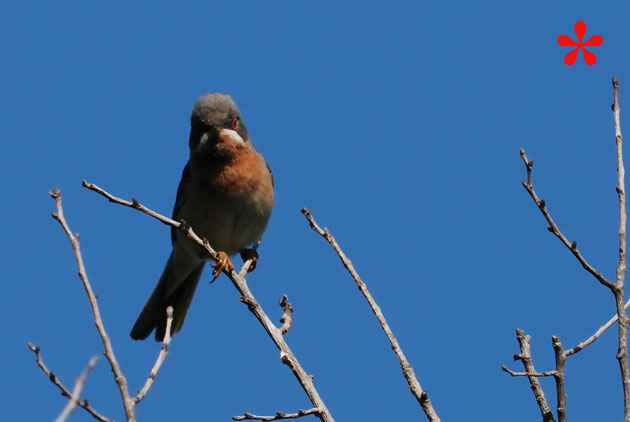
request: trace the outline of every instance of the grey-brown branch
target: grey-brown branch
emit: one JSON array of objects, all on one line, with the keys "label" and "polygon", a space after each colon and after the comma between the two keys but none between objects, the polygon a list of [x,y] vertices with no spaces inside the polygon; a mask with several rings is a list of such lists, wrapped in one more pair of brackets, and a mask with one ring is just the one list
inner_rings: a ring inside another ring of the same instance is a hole
[{"label": "grey-brown branch", "polygon": [[243,416],[235,416],[231,419],[238,421],[245,420],[273,421],[277,420],[290,419],[295,419],[310,415],[317,415],[319,409],[313,408],[308,410],[304,410],[300,409],[297,413],[286,413],[279,411],[273,416],[260,416],[245,412]]},{"label": "grey-brown branch", "polygon": [[[58,378],[54,372],[50,371],[41,358],[40,347],[36,346],[31,343],[28,343],[29,349],[35,353],[36,359],[36,363],[38,366],[52,383],[61,391],[62,396],[71,400],[72,400],[73,395]],[[95,419],[102,422],[113,422],[113,420],[104,416],[98,412],[92,407],[87,399],[82,400],[77,397],[76,405],[84,409]]]},{"label": "grey-brown branch", "polygon": [[[586,340],[571,349],[564,350],[558,336],[552,336],[552,343],[556,359],[556,370],[538,374],[534,369],[529,354],[529,336],[525,336],[522,330],[517,330],[517,337],[521,346],[522,353],[514,358],[521,359],[526,367],[526,373],[516,373],[504,367],[503,370],[514,376],[528,376],[543,416],[543,420],[553,420],[537,377],[553,375],[556,381],[558,420],[562,422],[566,422],[566,394],[564,382],[564,366],[567,357],[579,352],[594,342],[616,321],[618,322],[618,349],[617,356],[621,374],[624,396],[624,422],[630,422],[630,369],[628,365],[628,328],[629,318],[626,311],[630,305],[630,300],[625,300],[624,287],[626,271],[626,221],[627,217],[625,201],[625,171],[624,167],[617,78],[613,76],[613,103],[612,108],[615,130],[618,182],[616,189],[619,201],[619,255],[615,282],[610,281],[588,263],[579,251],[576,241],[570,242],[561,232],[548,211],[545,200],[539,198],[534,188],[532,178],[533,159],[529,159],[523,149],[519,151],[526,168],[528,180],[521,182],[549,224],[548,230],[554,234],[572,253],[587,272],[594,276],[601,284],[609,288],[615,297],[616,315]],[[525,347],[527,353],[523,352]]]},{"label": "grey-brown branch", "polygon": [[[249,309],[263,327],[279,350],[281,361],[289,367],[308,396],[315,410],[314,414],[324,422],[335,422],[333,418],[315,387],[311,376],[304,370],[284,339],[281,330],[275,326],[252,294],[246,282],[244,275],[251,264],[251,260],[246,260],[240,273],[233,271],[224,271],[241,295],[241,302],[247,305]],[[217,260],[217,254],[206,239],[202,239],[188,226],[183,227],[181,223],[164,216],[144,206],[135,198],[130,202],[114,196],[97,186],[84,180],[83,186],[105,197],[111,202],[133,208],[149,215],[167,225],[183,230],[189,238],[204,248],[213,259]]]},{"label": "grey-brown branch", "polygon": [[[135,422],[135,405],[144,398],[153,383],[154,379],[166,356],[170,339],[170,327],[172,320],[172,307],[167,318],[167,325],[165,338],[163,342],[162,349],[145,385],[136,397],[131,397],[128,391],[127,383],[117,360],[109,337],[105,329],[100,313],[96,296],[93,291],[84,265],[79,242],[79,235],[72,232],[69,227],[63,212],[61,193],[59,189],[54,189],[49,195],[55,200],[57,212],[51,215],[59,223],[67,236],[73,249],[78,268],[78,274],[85,290],[92,309],[95,325],[105,349],[104,354],[110,365],[114,378],[122,399],[127,422]],[[103,422],[111,422],[111,420],[101,415],[90,406],[87,400],[79,400],[78,396],[88,371],[94,365],[89,365],[80,379],[81,383],[75,386],[76,393],[71,393],[59,381],[55,375],[45,367],[39,353],[39,348],[29,343],[29,348],[37,355],[37,364],[46,374],[54,385],[61,389],[63,396],[72,400],[62,415],[61,420],[65,419],[75,404],[83,408],[96,419]]]},{"label": "grey-brown branch", "polygon": [[306,208],[302,208],[302,212],[308,221],[312,229],[323,237],[333,248],[352,277],[374,313],[388,338],[401,366],[402,371],[411,392],[418,401],[429,421],[434,422],[439,422],[440,420],[434,408],[426,390],[423,390],[415,375],[414,371],[403,352],[397,340],[387,322],[381,309],[369,291],[366,284],[361,278],[351,262],[344,253],[330,232],[327,228],[322,229],[316,222],[310,210]]},{"label": "grey-brown branch", "polygon": [[86,292],[91,306],[96,327],[105,349],[104,353],[111,368],[122,399],[126,417],[129,422],[135,422],[133,401],[129,394],[126,379],[123,374],[114,352],[109,336],[106,331],[100,313],[96,297],[89,282],[83,261],[82,254],[80,248],[78,236],[71,231],[65,219],[62,206],[61,193],[59,189],[54,189],[49,195],[55,200],[57,212],[52,214],[53,218],[59,222],[67,236],[73,249],[78,268],[78,274]]},{"label": "grey-brown branch", "polygon": [[571,252],[585,269],[590,273],[602,284],[612,289],[615,284],[605,277],[597,270],[590,265],[578,250],[577,241],[570,242],[562,233],[552,218],[547,208],[545,200],[539,198],[534,188],[532,180],[532,171],[534,160],[528,158],[524,149],[520,149],[520,155],[525,164],[527,171],[527,181],[521,182],[549,224],[548,230],[556,236]]},{"label": "grey-brown branch", "polygon": [[517,329],[516,332],[517,339],[519,343],[521,353],[514,355],[514,360],[520,360],[524,367],[532,390],[539,407],[544,422],[551,422],[555,421],[554,417],[538,378],[542,374],[550,374],[548,373],[538,373],[535,368],[532,358],[530,344],[531,337],[525,334],[522,329]]},{"label": "grey-brown branch", "polygon": [[615,137],[617,156],[617,161],[618,183],[616,190],[618,194],[619,204],[619,257],[616,275],[616,285],[611,289],[615,297],[618,320],[618,348],[617,357],[619,364],[622,381],[624,396],[624,422],[630,422],[630,370],[628,366],[628,317],[625,311],[624,304],[625,300],[624,285],[626,270],[626,220],[627,216],[625,202],[625,172],[623,160],[622,136],[620,124],[620,112],[618,94],[618,88],[619,84],[616,76],[612,78],[613,94],[613,104],[612,108],[615,128]]},{"label": "grey-brown branch", "polygon": [[97,363],[99,359],[98,356],[93,356],[85,367],[81,374],[77,379],[74,386],[70,399],[60,415],[54,422],[65,422],[74,410],[78,404],[80,400],[80,396],[88,376],[91,371]]}]

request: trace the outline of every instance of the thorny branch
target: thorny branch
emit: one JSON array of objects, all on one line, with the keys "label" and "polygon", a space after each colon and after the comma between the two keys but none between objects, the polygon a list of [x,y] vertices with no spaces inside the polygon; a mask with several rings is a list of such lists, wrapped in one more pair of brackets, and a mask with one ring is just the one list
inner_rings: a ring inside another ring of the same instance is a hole
[{"label": "thorny branch", "polygon": [[440,420],[432,405],[431,401],[426,390],[423,390],[415,375],[413,368],[409,363],[392,331],[389,326],[380,308],[373,298],[366,285],[362,280],[351,262],[346,256],[339,246],[334,238],[327,228],[323,229],[317,224],[312,215],[311,211],[306,208],[302,208],[302,212],[308,221],[312,229],[323,237],[333,248],[355,281],[361,292],[365,297],[391,343],[392,347],[399,360],[404,376],[407,381],[410,390],[421,406],[429,421],[434,422],[439,422]]},{"label": "thorny branch", "polygon": [[[284,339],[281,330],[276,327],[264,311],[251,292],[244,277],[252,261],[251,259],[245,262],[240,272],[224,270],[224,272],[230,279],[241,295],[241,302],[247,305],[249,309],[259,321],[280,351],[280,360],[289,367],[308,396],[315,409],[313,413],[324,422],[335,422],[333,418],[315,387],[311,376],[304,370]],[[144,206],[135,198],[131,201],[127,201],[114,196],[95,185],[83,180],[83,186],[102,195],[111,202],[133,208],[145,213],[168,225],[184,231],[188,237],[204,248],[213,259],[217,260],[217,254],[206,239],[201,239],[189,226],[166,217]]]}]

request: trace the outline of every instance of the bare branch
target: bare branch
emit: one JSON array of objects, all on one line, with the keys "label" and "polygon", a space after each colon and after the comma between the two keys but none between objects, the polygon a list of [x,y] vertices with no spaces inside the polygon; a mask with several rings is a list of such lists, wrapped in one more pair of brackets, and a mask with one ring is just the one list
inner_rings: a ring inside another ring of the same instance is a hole
[{"label": "bare branch", "polygon": [[134,410],[134,404],[129,394],[126,380],[121,370],[118,362],[115,356],[112,345],[101,318],[100,312],[96,298],[90,285],[84,265],[80,248],[78,236],[72,233],[64,217],[61,198],[61,190],[55,189],[49,195],[55,200],[57,212],[52,214],[53,218],[59,222],[67,236],[72,246],[78,266],[78,274],[87,294],[92,309],[95,324],[105,349],[104,353],[111,367],[114,377],[122,398],[127,420],[131,422],[135,421]]},{"label": "bare branch", "polygon": [[169,305],[166,310],[167,318],[166,327],[161,349],[157,359],[142,389],[138,392],[137,396],[133,399],[135,403],[139,403],[146,395],[154,382],[158,372],[168,353],[171,340],[171,329],[173,318],[173,308]]},{"label": "bare branch", "polygon": [[318,415],[319,409],[313,408],[308,410],[304,410],[300,409],[297,413],[286,414],[286,413],[280,411],[276,412],[276,416],[258,416],[247,412],[242,416],[235,416],[231,418],[236,421],[247,420],[251,420],[270,421],[286,419],[296,419],[304,416],[313,415]]},{"label": "bare branch", "polygon": [[547,377],[556,375],[556,371],[555,370],[543,372],[537,372],[533,373],[525,372],[516,372],[511,370],[507,367],[504,365],[500,368],[505,372],[506,372],[512,376],[515,377],[527,376],[528,377]]},{"label": "bare branch", "polygon": [[[29,343],[28,345],[29,349],[35,353],[36,357],[36,362],[51,382],[58,387],[61,392],[62,396],[72,400],[73,394],[65,387],[53,372],[49,370],[43,361],[40,354],[40,347]],[[112,422],[114,421],[102,415],[92,408],[87,399],[79,400],[76,394],[77,401],[76,404],[84,409],[97,420],[103,422]]]},{"label": "bare branch", "polygon": [[[144,206],[135,198],[129,201],[119,198],[109,193],[96,185],[83,180],[82,182],[82,186],[99,194],[107,198],[110,202],[126,206],[135,209],[151,216],[166,225],[182,230],[194,241],[206,249],[209,254],[215,261],[218,260],[218,254],[205,239],[198,237],[190,227],[186,223],[179,222],[160,214]],[[248,260],[248,268],[251,264],[251,260]],[[227,269],[224,273],[228,274]]]},{"label": "bare branch", "polygon": [[577,245],[577,241],[569,242],[568,240],[561,232],[549,213],[544,199],[539,199],[534,189],[532,179],[532,175],[533,159],[528,159],[524,150],[525,149],[521,149],[520,154],[526,166],[527,172],[527,181],[523,181],[522,183],[524,187],[530,195],[541,212],[549,224],[548,230],[556,236],[571,252],[585,269],[590,273],[602,284],[614,290],[614,284],[589,264],[579,251]]},{"label": "bare branch", "polygon": [[524,366],[533,392],[541,412],[542,416],[544,422],[550,422],[555,421],[554,417],[551,411],[543,390],[538,379],[538,373],[535,369],[531,355],[531,351],[529,342],[531,338],[528,334],[527,336],[522,329],[517,329],[516,334],[520,347],[521,353],[514,356],[514,360],[521,360]]},{"label": "bare branch", "polygon": [[[280,351],[280,359],[289,367],[308,396],[315,409],[319,409],[317,415],[323,422],[335,422],[333,418],[315,387],[311,376],[304,370],[284,339],[281,331],[275,326],[254,297],[249,288],[243,275],[252,263],[251,259],[244,263],[240,273],[226,270],[224,272],[230,279],[241,295],[241,302],[247,304],[250,311],[258,320]],[[205,249],[213,259],[217,260],[217,254],[207,240],[199,238],[190,227],[182,227],[182,224],[153,211],[142,205],[135,199],[131,202],[115,197],[99,187],[84,180],[83,186],[102,195],[112,202],[127,206],[143,212],[170,226],[181,229],[186,233],[188,237]]]},{"label": "bare branch", "polygon": [[[573,348],[564,351],[565,356],[567,357],[580,351],[588,346],[594,342],[611,326],[618,320],[618,316],[616,313],[612,318],[603,325],[599,327],[597,331],[587,339],[585,341],[578,343],[578,345]],[[627,310],[630,306],[630,299],[624,304],[624,310],[628,311]]]},{"label": "bare branch", "polygon": [[630,370],[628,366],[628,340],[627,336],[628,328],[628,317],[626,314],[624,306],[625,297],[624,292],[624,284],[626,272],[626,224],[625,189],[625,172],[623,160],[622,137],[620,123],[620,113],[618,95],[618,80],[614,76],[612,81],[613,89],[613,106],[612,108],[614,120],[617,157],[618,185],[617,190],[619,201],[619,259],[616,274],[616,284],[614,289],[611,289],[615,296],[618,320],[618,335],[619,339],[617,357],[619,363],[622,380],[624,395],[624,422],[630,422]]},{"label": "bare branch", "polygon": [[617,159],[618,181],[617,191],[619,199],[620,218],[619,233],[619,262],[617,270],[617,278],[616,282],[619,289],[623,289],[626,270],[626,220],[625,197],[625,172],[623,160],[622,137],[620,125],[620,112],[618,98],[618,81],[616,77],[613,77],[613,97],[614,95],[613,111],[615,127],[615,134],[617,153]]},{"label": "bare branch", "polygon": [[566,422],[566,407],[567,395],[565,390],[564,375],[564,369],[566,358],[560,339],[555,334],[552,338],[552,345],[554,350],[556,363],[556,368],[554,378],[556,382],[557,404],[557,413],[559,422]]},{"label": "bare branch", "polygon": [[72,396],[65,407],[61,414],[56,420],[56,422],[65,422],[80,401],[80,395],[83,389],[86,380],[90,372],[97,363],[99,359],[98,356],[93,356],[90,360],[82,372],[79,378],[75,382],[74,388],[72,392]]},{"label": "bare branch", "polygon": [[288,297],[285,293],[282,298],[278,301],[280,306],[284,311],[283,315],[280,319],[280,322],[284,324],[280,328],[283,335],[287,333],[291,327],[292,323],[292,315],[293,309],[292,305],[288,302]]},{"label": "bare branch", "polygon": [[392,331],[389,326],[380,308],[373,298],[366,285],[359,276],[352,263],[343,252],[328,229],[323,229],[317,224],[312,215],[311,211],[306,208],[302,208],[302,212],[308,221],[312,229],[326,239],[335,251],[355,281],[361,292],[368,302],[373,312],[377,318],[391,343],[393,349],[399,360],[404,376],[407,381],[410,391],[418,401],[427,417],[432,422],[439,422],[440,419],[434,409],[426,391],[421,386],[415,375],[413,368],[409,363]]}]

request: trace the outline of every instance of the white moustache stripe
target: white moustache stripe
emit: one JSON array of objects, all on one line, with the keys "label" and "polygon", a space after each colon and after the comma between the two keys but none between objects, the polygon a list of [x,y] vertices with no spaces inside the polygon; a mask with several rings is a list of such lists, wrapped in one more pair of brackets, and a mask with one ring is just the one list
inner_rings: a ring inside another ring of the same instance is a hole
[{"label": "white moustache stripe", "polygon": [[243,143],[245,142],[242,138],[236,131],[229,129],[222,129],[219,134],[220,138],[224,140],[225,141],[231,141],[239,143]]}]

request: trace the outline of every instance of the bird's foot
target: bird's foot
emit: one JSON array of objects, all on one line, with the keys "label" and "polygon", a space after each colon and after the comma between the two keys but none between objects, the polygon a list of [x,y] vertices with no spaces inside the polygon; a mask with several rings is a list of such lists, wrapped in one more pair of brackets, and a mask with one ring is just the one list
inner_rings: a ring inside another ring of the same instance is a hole
[{"label": "bird's foot", "polygon": [[213,281],[217,279],[220,274],[226,269],[230,271],[234,270],[234,266],[231,261],[229,257],[225,252],[219,251],[218,254],[218,261],[212,265],[213,271],[212,273],[213,277]]},{"label": "bird's foot", "polygon": [[254,249],[243,249],[240,253],[241,257],[243,261],[252,260],[251,264],[248,270],[248,273],[252,271],[256,268],[256,264],[259,257],[258,252]]}]

